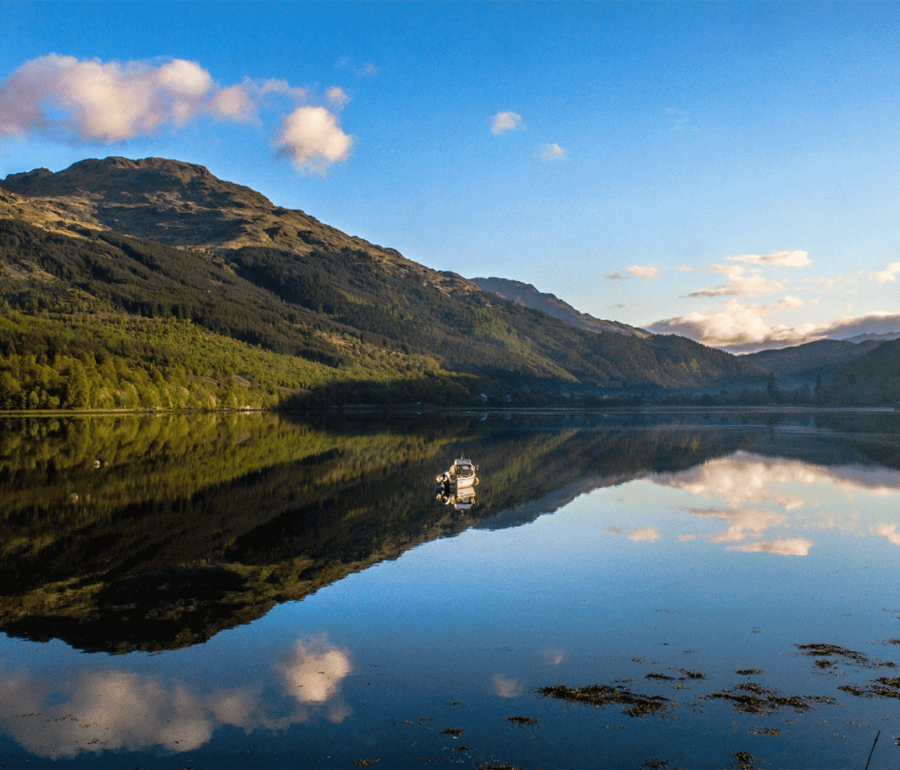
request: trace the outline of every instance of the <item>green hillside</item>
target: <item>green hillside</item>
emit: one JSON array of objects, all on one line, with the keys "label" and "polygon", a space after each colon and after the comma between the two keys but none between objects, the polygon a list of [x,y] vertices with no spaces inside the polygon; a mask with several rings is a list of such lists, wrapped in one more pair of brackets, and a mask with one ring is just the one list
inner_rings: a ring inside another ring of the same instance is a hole
[{"label": "green hillside", "polygon": [[751,362],[761,370],[775,375],[780,385],[812,385],[817,382],[823,383],[832,377],[843,367],[864,355],[881,343],[874,341],[855,343],[846,341],[825,339],[797,346],[774,350],[768,350],[746,355],[745,359]]},{"label": "green hillside", "polygon": [[[0,328],[0,408],[179,407],[266,406],[277,404],[422,401],[465,403],[484,399],[511,402],[562,392],[711,388],[761,376],[751,363],[678,337],[594,333],[484,291],[458,275],[430,270],[396,253],[325,226],[302,212],[280,209],[252,190],[218,180],[203,168],[174,161],[87,160],[55,175],[45,170],[7,177],[0,200],[0,301],[5,322]],[[88,382],[75,397],[65,386],[74,377]]]},{"label": "green hillside", "polygon": [[852,406],[860,405],[893,406],[900,404],[900,339],[880,344],[865,355],[857,359],[839,371],[827,384],[825,391],[826,397],[830,403]]}]

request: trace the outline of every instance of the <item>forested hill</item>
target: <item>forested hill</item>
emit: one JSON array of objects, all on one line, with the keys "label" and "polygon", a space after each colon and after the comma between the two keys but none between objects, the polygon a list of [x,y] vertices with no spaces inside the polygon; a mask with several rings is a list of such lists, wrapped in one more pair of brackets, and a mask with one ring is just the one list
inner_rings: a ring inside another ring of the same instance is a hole
[{"label": "forested hill", "polygon": [[553,294],[541,292],[530,284],[509,279],[493,277],[476,277],[470,279],[482,290],[492,292],[524,306],[540,310],[552,316],[581,328],[597,332],[618,333],[643,337],[650,336],[649,332],[618,322],[598,319],[590,315],[579,311]]},{"label": "forested hill", "polygon": [[484,291],[459,275],[431,270],[398,254],[327,226],[302,212],[279,208],[251,189],[219,180],[202,167],[171,160],[85,160],[57,174],[44,169],[9,176],[0,185],[0,408],[97,407],[261,406],[282,403],[346,403],[400,401],[527,403],[561,392],[601,393],[624,389],[718,388],[761,376],[751,363],[673,335],[641,337],[591,332]]},{"label": "forested hill", "polygon": [[900,409],[900,339],[880,344],[839,371],[824,387],[825,397],[829,402],[850,406],[865,405],[890,405]]}]

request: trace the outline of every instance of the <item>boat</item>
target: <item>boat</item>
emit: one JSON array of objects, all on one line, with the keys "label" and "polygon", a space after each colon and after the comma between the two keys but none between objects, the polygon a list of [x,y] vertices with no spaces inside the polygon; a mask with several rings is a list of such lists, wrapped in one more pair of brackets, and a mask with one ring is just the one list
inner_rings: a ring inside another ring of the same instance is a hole
[{"label": "boat", "polygon": [[479,482],[477,475],[478,467],[468,459],[461,458],[454,461],[447,471],[438,475],[436,479],[438,486],[437,499],[448,505],[453,505],[456,510],[468,510],[475,504],[475,488]]},{"label": "boat", "polygon": [[436,481],[440,484],[445,485],[449,485],[455,488],[470,487],[477,486],[478,482],[477,473],[477,466],[472,463],[470,459],[461,458],[454,461],[448,470],[436,477]]}]

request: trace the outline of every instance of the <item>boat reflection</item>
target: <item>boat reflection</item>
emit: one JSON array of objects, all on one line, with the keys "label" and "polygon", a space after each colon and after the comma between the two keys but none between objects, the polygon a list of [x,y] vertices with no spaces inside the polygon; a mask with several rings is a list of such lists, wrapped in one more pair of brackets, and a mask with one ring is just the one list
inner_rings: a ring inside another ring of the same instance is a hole
[{"label": "boat reflection", "polygon": [[476,501],[475,487],[480,483],[477,473],[478,467],[470,460],[463,457],[454,461],[447,471],[438,475],[436,481],[438,488],[436,499],[447,505],[451,505],[457,510],[470,510],[474,505]]}]

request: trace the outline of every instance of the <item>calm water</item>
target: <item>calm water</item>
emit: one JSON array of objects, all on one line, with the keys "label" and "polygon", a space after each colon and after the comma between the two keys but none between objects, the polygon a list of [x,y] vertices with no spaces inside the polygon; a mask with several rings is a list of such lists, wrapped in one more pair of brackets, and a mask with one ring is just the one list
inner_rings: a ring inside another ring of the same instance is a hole
[{"label": "calm water", "polygon": [[[0,420],[0,766],[38,767],[181,768],[411,767],[630,768],[865,768],[900,766],[900,417],[892,413],[756,414],[480,415],[291,419],[260,415]],[[462,455],[480,465],[474,506],[456,506],[436,498],[435,477]]]}]

